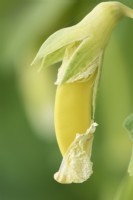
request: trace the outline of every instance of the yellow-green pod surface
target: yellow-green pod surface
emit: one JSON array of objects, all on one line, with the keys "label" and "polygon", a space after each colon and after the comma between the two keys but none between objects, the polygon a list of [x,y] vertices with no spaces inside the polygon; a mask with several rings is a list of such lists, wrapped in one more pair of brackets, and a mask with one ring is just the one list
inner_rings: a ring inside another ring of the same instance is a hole
[{"label": "yellow-green pod surface", "polygon": [[79,133],[85,133],[88,128],[90,127],[91,121],[91,110],[92,102],[93,82],[94,78],[90,78],[87,82],[82,82],[66,83],[57,87],[56,97],[55,104],[55,127],[56,135],[59,147],[62,154],[63,155],[65,154],[68,148],[75,138],[76,134]]}]

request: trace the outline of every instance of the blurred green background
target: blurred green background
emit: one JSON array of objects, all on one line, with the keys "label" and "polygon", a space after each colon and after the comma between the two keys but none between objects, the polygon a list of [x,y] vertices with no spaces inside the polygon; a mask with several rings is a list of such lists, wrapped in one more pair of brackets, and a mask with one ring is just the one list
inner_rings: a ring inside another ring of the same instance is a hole
[{"label": "blurred green background", "polygon": [[[133,200],[133,180],[128,178],[127,169],[131,153],[131,143],[127,133],[123,126],[123,121],[133,110],[133,86],[133,20],[126,18],[122,20],[114,31],[107,49],[106,50],[100,86],[98,94],[96,116],[96,121],[99,125],[95,134],[92,158],[94,166],[94,173],[88,181],[82,184],[63,185],[56,183],[53,179],[53,174],[58,169],[61,159],[55,136],[53,116],[55,92],[56,88],[54,84],[59,65],[52,66],[48,69],[38,72],[38,69],[32,68],[30,64],[38,50],[40,46],[49,35],[61,28],[73,25],[82,19],[100,0],[44,0],[38,1],[0,0],[0,200],[51,200],[55,199],[62,200],[74,199],[81,200],[112,200],[116,198],[120,200]],[[121,0],[121,2],[133,8],[133,0]]]}]

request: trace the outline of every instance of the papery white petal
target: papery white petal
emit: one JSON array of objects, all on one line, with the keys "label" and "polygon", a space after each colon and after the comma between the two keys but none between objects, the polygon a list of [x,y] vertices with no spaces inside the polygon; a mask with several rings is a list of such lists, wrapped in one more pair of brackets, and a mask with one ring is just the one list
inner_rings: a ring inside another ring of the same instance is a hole
[{"label": "papery white petal", "polygon": [[93,173],[92,168],[93,164],[90,159],[91,158],[91,154],[93,138],[93,134],[95,131],[97,124],[93,122],[89,129],[83,134],[77,134],[75,139],[70,146],[67,151],[64,157],[63,158],[61,165],[58,172],[55,173],[54,178],[57,182],[65,184],[76,183],[81,183],[87,180],[91,175]]}]

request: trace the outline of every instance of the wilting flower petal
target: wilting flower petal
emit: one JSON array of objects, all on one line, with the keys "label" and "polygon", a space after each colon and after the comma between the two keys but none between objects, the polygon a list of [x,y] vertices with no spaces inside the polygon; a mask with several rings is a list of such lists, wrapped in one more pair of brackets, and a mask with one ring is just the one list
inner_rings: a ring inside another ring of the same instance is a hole
[{"label": "wilting flower petal", "polygon": [[88,130],[83,134],[77,134],[75,139],[70,146],[67,151],[63,158],[63,160],[60,167],[58,172],[54,175],[55,180],[59,181],[58,182],[66,184],[71,183],[81,183],[87,180],[91,175],[93,173],[92,168],[93,165],[90,159],[91,158],[91,154],[93,138],[93,134],[95,131],[97,124],[93,122]]}]

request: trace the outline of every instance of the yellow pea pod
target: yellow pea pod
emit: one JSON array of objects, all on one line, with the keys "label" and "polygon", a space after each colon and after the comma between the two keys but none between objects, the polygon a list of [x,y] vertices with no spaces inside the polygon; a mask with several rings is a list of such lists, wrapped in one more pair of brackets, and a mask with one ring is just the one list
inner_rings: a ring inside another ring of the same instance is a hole
[{"label": "yellow pea pod", "polygon": [[77,133],[85,133],[88,128],[90,127],[91,121],[91,117],[92,107],[91,109],[92,103],[92,96],[93,88],[94,76],[88,80],[84,82],[82,82],[66,83],[57,87],[56,97],[55,104],[55,127],[56,135],[59,147],[62,154],[63,155],[65,154],[68,148],[75,138]]},{"label": "yellow pea pod", "polygon": [[62,61],[62,64],[59,70],[56,82],[57,86],[57,90],[55,104],[55,127],[56,135],[60,150],[63,156],[62,162],[58,172],[54,176],[55,180],[61,183],[80,183],[85,181],[89,178],[93,171],[92,170],[91,153],[93,138],[93,134],[95,131],[97,124],[91,120],[95,110],[95,99],[97,91],[104,52],[112,32],[119,21],[125,16],[133,18],[133,10],[118,2],[111,1],[109,2],[104,2],[99,4],[82,20],[77,24],[71,27],[68,27],[60,30],[51,35],[43,44],[33,62],[33,64],[37,64],[46,66]]}]

